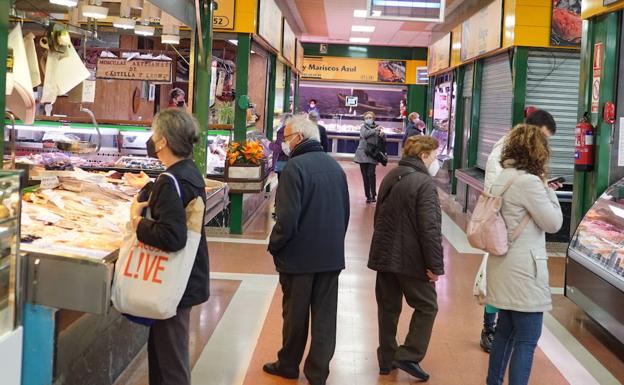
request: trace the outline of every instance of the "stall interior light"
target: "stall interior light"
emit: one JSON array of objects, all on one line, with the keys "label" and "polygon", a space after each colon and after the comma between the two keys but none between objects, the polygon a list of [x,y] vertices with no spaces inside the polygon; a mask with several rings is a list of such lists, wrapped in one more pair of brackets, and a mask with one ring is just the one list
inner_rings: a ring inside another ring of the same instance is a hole
[{"label": "stall interior light", "polygon": [[140,25],[136,25],[135,28],[135,34],[143,36],[154,36],[155,32],[155,28],[150,26]]},{"label": "stall interior light", "polygon": [[73,7],[77,6],[78,2],[78,0],[50,0],[48,1],[52,4],[64,6],[69,7]]},{"label": "stall interior light", "polygon": [[354,25],[353,25],[351,29],[354,32],[360,32],[371,33],[375,31],[375,26]]},{"label": "stall interior light", "polygon": [[350,40],[351,43],[361,43],[366,44],[370,42],[370,38],[366,37],[351,37]]},{"label": "stall interior light", "polygon": [[230,40],[228,40],[230,43],[236,46],[238,45],[238,41],[234,39]]},{"label": "stall interior light", "polygon": [[167,34],[161,36],[161,43],[164,44],[178,45],[180,42],[180,36],[178,35],[171,35]]},{"label": "stall interior light", "polygon": [[120,29],[125,29],[130,30],[135,28],[136,23],[133,19],[124,17],[116,17],[113,21],[113,26]]},{"label": "stall interior light", "polygon": [[96,19],[103,19],[107,17],[108,15],[108,8],[102,6],[94,5],[83,5],[82,8],[82,14],[84,17]]},{"label": "stall interior light", "polygon": [[434,3],[422,1],[415,1],[393,0],[373,0],[373,6],[389,7],[412,8],[441,9],[441,2]]}]

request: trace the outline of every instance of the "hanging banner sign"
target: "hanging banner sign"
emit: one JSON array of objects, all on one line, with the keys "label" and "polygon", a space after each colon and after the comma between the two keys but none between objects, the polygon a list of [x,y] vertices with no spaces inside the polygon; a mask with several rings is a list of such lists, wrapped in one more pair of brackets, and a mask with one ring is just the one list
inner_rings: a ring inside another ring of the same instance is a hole
[{"label": "hanging banner sign", "polygon": [[435,73],[441,70],[448,68],[450,65],[451,37],[450,32],[442,38],[434,43],[429,47],[428,64],[428,69],[429,73]]},{"label": "hanging banner sign", "polygon": [[235,0],[214,0],[216,7],[213,14],[213,28],[220,30],[234,30],[235,12]]},{"label": "hanging banner sign", "polygon": [[391,83],[406,84],[406,65],[407,61],[397,60],[365,59],[361,59],[337,57],[304,57],[303,64],[303,73],[302,78],[308,80],[345,81],[355,82],[384,83]]},{"label": "hanging banner sign", "polygon": [[135,80],[150,81],[160,83],[172,83],[172,61],[148,60],[131,60],[121,59],[99,58],[97,64],[96,77],[100,79]]},{"label": "hanging banner sign", "polygon": [[462,36],[460,56],[462,62],[495,50],[501,47],[501,35],[502,13],[503,4],[501,0],[496,0],[488,6],[482,9],[462,24]]},{"label": "hanging banner sign", "polygon": [[591,113],[599,113],[600,90],[601,80],[603,61],[603,43],[597,43],[594,45],[593,68],[592,95]]}]

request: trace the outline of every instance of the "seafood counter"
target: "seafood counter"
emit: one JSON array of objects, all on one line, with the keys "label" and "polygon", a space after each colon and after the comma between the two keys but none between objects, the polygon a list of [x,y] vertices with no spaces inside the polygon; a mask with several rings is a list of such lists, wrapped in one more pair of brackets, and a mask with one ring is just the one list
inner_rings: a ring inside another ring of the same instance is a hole
[{"label": "seafood counter", "polygon": [[[322,125],[326,128],[331,153],[336,154],[354,154],[359,143],[359,136],[363,121],[359,118],[355,118],[347,115],[343,116],[337,116],[331,120],[327,119],[318,123]],[[404,135],[403,119],[378,119],[376,123],[381,127],[387,139],[387,152],[390,157],[399,157],[402,151],[402,139]]]}]

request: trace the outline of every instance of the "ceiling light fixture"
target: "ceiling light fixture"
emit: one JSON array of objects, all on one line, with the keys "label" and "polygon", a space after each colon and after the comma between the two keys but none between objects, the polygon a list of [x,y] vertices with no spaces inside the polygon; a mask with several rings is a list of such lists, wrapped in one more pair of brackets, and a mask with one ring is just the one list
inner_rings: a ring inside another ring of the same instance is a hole
[{"label": "ceiling light fixture", "polygon": [[155,28],[150,26],[142,25],[136,25],[135,28],[135,34],[142,36],[154,36],[155,32]]},{"label": "ceiling light fixture", "polygon": [[108,8],[98,5],[83,5],[82,8],[82,14],[84,17],[96,19],[103,19],[107,17],[108,15]]},{"label": "ceiling light fixture", "polygon": [[370,42],[370,38],[366,37],[351,37],[349,41],[352,43],[361,43],[366,44]]},{"label": "ceiling light fixture", "polygon": [[236,46],[238,45],[238,40],[232,39],[233,40],[228,40],[230,43]]},{"label": "ceiling light fixture", "polygon": [[[356,9],[355,11],[354,9],[354,17],[357,18],[365,18],[369,17],[367,10],[360,10]],[[377,17],[381,16],[382,12],[378,10],[376,10],[372,11],[372,17]]]},{"label": "ceiling light fixture", "polygon": [[168,34],[166,35],[162,35],[161,38],[161,43],[163,44],[178,45],[180,42],[180,36],[178,35],[172,35]]},{"label": "ceiling light fixture", "polygon": [[113,26],[117,28],[122,29],[130,30],[135,28],[136,23],[134,19],[123,17],[117,17],[113,19]]},{"label": "ceiling light fixture", "polygon": [[373,6],[391,7],[412,8],[441,9],[441,3],[433,3],[421,1],[412,1],[406,2],[408,1],[394,0],[373,0]]},{"label": "ceiling light fixture", "polygon": [[48,1],[52,4],[64,6],[69,7],[73,7],[77,6],[78,2],[78,0],[50,0]]},{"label": "ceiling light fixture", "polygon": [[180,40],[180,36],[179,27],[175,25],[163,25],[162,31],[161,42],[164,44],[170,44],[175,45],[179,44]]},{"label": "ceiling light fixture", "polygon": [[354,32],[360,32],[371,33],[375,31],[375,26],[367,26],[357,25],[353,25],[351,29]]}]

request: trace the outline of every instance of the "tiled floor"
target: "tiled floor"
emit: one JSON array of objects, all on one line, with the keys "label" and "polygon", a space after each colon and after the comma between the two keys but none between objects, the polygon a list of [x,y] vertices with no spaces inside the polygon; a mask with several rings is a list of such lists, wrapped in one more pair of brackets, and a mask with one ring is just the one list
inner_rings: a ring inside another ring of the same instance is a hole
[{"label": "tiled floor", "polygon": [[[296,381],[287,381],[264,374],[261,369],[263,363],[274,360],[281,341],[281,293],[271,257],[266,250],[265,240],[270,229],[269,206],[265,214],[258,217],[253,225],[253,236],[227,239],[213,237],[209,244],[212,271],[218,279],[211,281],[212,295],[210,301],[193,311],[192,356],[197,365],[194,369],[193,385],[224,385],[307,384],[303,377]],[[359,170],[355,164],[344,162],[351,191],[351,221],[346,241],[347,255],[347,269],[341,274],[340,281],[337,346],[328,385],[416,384],[416,380],[397,370],[387,377],[379,377],[375,351],[377,344],[376,306],[374,298],[374,273],[366,268],[366,264],[372,231],[374,207],[364,203]],[[476,304],[471,296],[472,280],[482,257],[468,247],[457,216],[451,212],[445,219],[445,260],[447,273],[437,285],[440,307],[429,352],[421,366],[432,374],[430,383],[436,385],[484,385],[488,356],[480,350],[478,343],[483,309]],[[547,316],[545,332],[536,355],[531,384],[538,385],[570,384],[574,385],[619,384],[624,381],[624,352],[621,346],[613,343],[581,310],[560,294],[554,294],[555,309]],[[142,354],[115,385],[147,385],[146,357]],[[553,257],[549,262],[553,292],[560,293],[564,280],[565,259]],[[405,305],[399,328],[399,340],[405,335],[409,321],[409,307]],[[388,169],[378,168],[378,182]],[[255,281],[264,282],[256,287]]]}]

